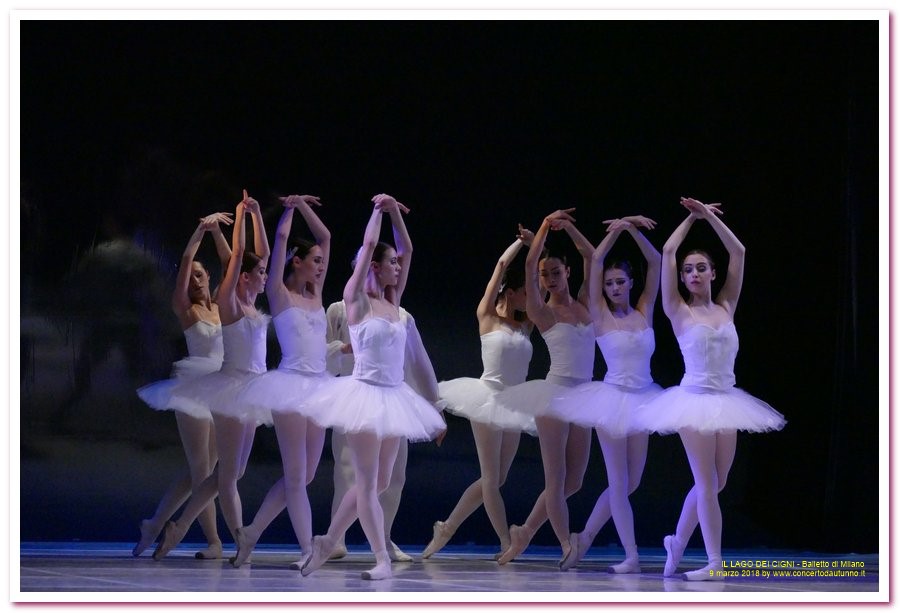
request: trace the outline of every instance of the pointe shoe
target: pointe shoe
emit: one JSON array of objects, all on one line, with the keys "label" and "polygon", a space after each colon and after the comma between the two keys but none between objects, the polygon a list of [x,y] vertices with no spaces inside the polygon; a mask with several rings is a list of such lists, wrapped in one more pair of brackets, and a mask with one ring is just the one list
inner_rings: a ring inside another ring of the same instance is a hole
[{"label": "pointe shoe", "polygon": [[664,578],[673,576],[683,555],[685,547],[680,547],[675,535],[668,535],[664,537],[663,545],[667,555],[663,573]]},{"label": "pointe shoe", "polygon": [[237,548],[237,553],[232,561],[232,565],[237,568],[248,561],[258,539],[254,538],[252,534],[248,534],[247,527],[241,527],[235,529],[235,541]]},{"label": "pointe shoe", "polygon": [[223,556],[223,551],[221,542],[214,544],[210,544],[206,549],[195,552],[195,558],[202,560],[210,560],[221,559]]},{"label": "pointe shoe", "polygon": [[295,562],[293,562],[288,566],[292,570],[297,570],[297,571],[301,570],[306,563],[309,559],[311,555],[304,553],[301,558],[301,559]]},{"label": "pointe shoe", "polygon": [[313,548],[310,556],[301,568],[301,575],[307,576],[322,566],[328,560],[334,546],[327,540],[325,536],[315,536],[313,539]]},{"label": "pointe shoe", "polygon": [[174,522],[170,521],[164,526],[162,537],[153,554],[153,559],[158,561],[165,557],[168,553],[178,545],[183,538],[184,534],[179,533],[177,526]]},{"label": "pointe shoe", "polygon": [[364,580],[383,580],[392,578],[391,561],[389,555],[384,551],[376,553],[376,567],[361,573],[361,578]]},{"label": "pointe shoe", "polygon": [[344,558],[348,555],[348,551],[344,543],[338,543],[334,548],[328,559],[331,560],[336,560]]},{"label": "pointe shoe", "polygon": [[721,561],[713,561],[702,568],[692,571],[685,572],[681,576],[684,581],[720,581],[725,580],[722,571],[722,565]]},{"label": "pointe shoe", "polygon": [[533,535],[531,534],[526,526],[511,525],[509,529],[511,544],[509,548],[502,554],[498,560],[498,564],[503,565],[513,560],[527,548]]},{"label": "pointe shoe", "polygon": [[607,572],[611,574],[637,574],[641,573],[641,568],[638,560],[631,561],[627,559],[618,564],[612,565],[607,568]]},{"label": "pointe shoe", "polygon": [[449,541],[455,532],[453,529],[444,522],[436,521],[433,526],[433,537],[423,552],[422,558],[427,559],[442,549]]},{"label": "pointe shoe", "polygon": [[564,572],[576,566],[581,561],[585,554],[587,548],[582,547],[580,540],[581,534],[579,533],[570,533],[569,538],[569,542],[570,548],[568,553],[561,561],[559,565],[560,570]]},{"label": "pointe shoe", "polygon": [[136,557],[141,555],[147,548],[154,543],[160,531],[154,527],[150,521],[145,519],[141,521],[141,523],[139,527],[141,535],[139,542],[134,547],[131,554]]},{"label": "pointe shoe", "polygon": [[409,562],[413,561],[413,558],[401,550],[394,542],[389,540],[386,547],[389,558],[392,562]]}]

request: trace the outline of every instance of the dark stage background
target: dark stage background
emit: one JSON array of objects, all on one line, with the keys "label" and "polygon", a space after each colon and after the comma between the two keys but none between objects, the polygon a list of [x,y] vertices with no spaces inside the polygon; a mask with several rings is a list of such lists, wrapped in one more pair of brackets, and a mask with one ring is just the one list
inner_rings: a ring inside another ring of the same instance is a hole
[{"label": "dark stage background", "polygon": [[[545,213],[575,206],[578,225],[594,244],[603,237],[603,219],[641,212],[660,224],[648,237],[659,248],[684,215],[680,195],[724,203],[725,220],[747,247],[746,279],[736,321],[742,339],[736,369],[739,386],[769,402],[789,419],[782,433],[740,436],[737,457],[723,500],[725,546],[867,553],[878,545],[878,410],[876,293],[883,269],[877,258],[877,23],[873,21],[533,22],[156,22],[26,21],[21,24],[21,539],[131,541],[182,462],[174,418],[141,405],[133,389],[167,375],[171,363],[186,351],[168,303],[176,264],[199,215],[233,209],[244,186],[264,204],[270,239],[279,213],[277,194],[310,193],[322,197],[321,215],[334,237],[326,303],[339,298],[376,192],[389,192],[407,205],[415,255],[404,306],[414,314],[440,379],[481,374],[475,307],[498,256],[514,237],[517,221],[536,229]],[[478,470],[469,424],[453,417],[445,445],[413,445],[406,491],[393,535],[397,543],[424,545]],[[691,477],[678,437],[653,436],[642,486],[632,497],[639,545],[657,547],[674,526]],[[510,522],[523,521],[543,483],[537,441],[525,437],[505,491]],[[280,470],[274,433],[262,428],[241,489],[247,522]],[[654,376],[662,386],[677,385],[684,367],[670,325],[657,307]],[[596,442],[584,490],[571,499],[573,529],[579,531],[606,479]],[[312,491],[316,533],[327,527],[331,492],[328,446]],[[481,510],[459,531],[455,542],[493,543],[495,538]],[[709,228],[698,223],[687,243],[708,245],[724,270],[725,254]],[[530,377],[543,377],[549,360],[537,334]],[[293,542],[285,513],[263,540]],[[279,351],[272,332],[268,365],[277,366]],[[610,523],[596,543],[618,540]],[[555,542],[547,526],[535,543]],[[606,370],[598,351],[596,378]],[[623,237],[625,255],[637,253]],[[574,266],[572,288],[582,273]]]}]

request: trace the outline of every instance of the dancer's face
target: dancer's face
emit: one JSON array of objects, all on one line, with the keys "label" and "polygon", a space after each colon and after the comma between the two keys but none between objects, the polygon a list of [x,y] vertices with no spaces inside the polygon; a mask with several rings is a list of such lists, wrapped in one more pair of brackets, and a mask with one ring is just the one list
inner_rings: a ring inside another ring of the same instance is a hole
[{"label": "dancer's face", "polygon": [[242,277],[244,277],[251,295],[256,295],[261,293],[264,291],[267,278],[267,271],[264,262],[259,262],[249,273],[242,273]]},{"label": "dancer's face", "polygon": [[700,254],[691,254],[686,257],[682,264],[680,273],[682,281],[691,294],[701,294],[708,293],[712,282],[715,278],[715,272],[707,258]]},{"label": "dancer's face", "polygon": [[610,268],[604,272],[604,292],[607,297],[613,304],[620,305],[625,305],[629,304],[630,292],[633,286],[633,281],[626,272],[620,269]]},{"label": "dancer's face", "polygon": [[294,257],[294,274],[298,275],[299,280],[304,283],[318,283],[325,272],[325,263],[324,254],[320,246],[314,245],[304,258]]},{"label": "dancer's face", "polygon": [[564,264],[560,259],[553,257],[549,257],[540,261],[539,266],[540,283],[543,290],[559,294],[568,293],[568,287],[569,267]]},{"label": "dancer's face", "polygon": [[507,304],[512,310],[525,312],[527,296],[525,285],[517,289],[507,289],[505,293],[507,297]]},{"label": "dancer's face", "polygon": [[189,296],[192,303],[199,303],[209,299],[209,274],[200,262],[193,261],[191,265],[191,271],[189,279],[188,288]]},{"label": "dancer's face", "polygon": [[401,266],[396,252],[392,247],[385,250],[381,261],[373,263],[373,268],[376,278],[383,287],[393,286],[397,285],[402,267]]}]

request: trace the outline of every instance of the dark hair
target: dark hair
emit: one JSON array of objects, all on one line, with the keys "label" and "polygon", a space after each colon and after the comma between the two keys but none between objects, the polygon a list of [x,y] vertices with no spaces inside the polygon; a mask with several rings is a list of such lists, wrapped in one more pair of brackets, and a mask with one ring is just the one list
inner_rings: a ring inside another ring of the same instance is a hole
[{"label": "dark hair", "polygon": [[628,261],[624,260],[617,260],[605,264],[603,271],[604,273],[609,270],[614,269],[621,270],[626,273],[629,279],[633,279],[634,278],[631,265]]},{"label": "dark hair", "polygon": [[678,268],[680,272],[686,258],[691,255],[700,255],[705,257],[713,271],[716,269],[714,260],[711,257],[706,251],[699,249],[693,249],[685,254],[682,258]]},{"label": "dark hair", "polygon": [[263,260],[255,253],[246,251],[243,253],[240,271],[242,273],[249,273]]},{"label": "dark hair", "polygon": [[[502,278],[497,298],[495,301],[495,305],[507,290],[518,290],[525,286],[525,278],[524,271],[521,267],[511,268],[507,267]],[[511,315],[515,321],[523,321],[528,317],[524,312],[514,311]]]},{"label": "dark hair", "polygon": [[283,275],[283,280],[287,280],[287,279],[293,271],[293,267],[291,264],[294,256],[298,257],[302,260],[308,256],[312,249],[317,244],[306,239],[297,239],[288,251],[288,256],[286,259]]},{"label": "dark hair", "polygon": [[390,249],[395,249],[391,244],[379,241],[376,245],[373,251],[370,261],[380,263],[384,257],[386,252]]},{"label": "dark hair", "polygon": [[563,265],[568,265],[566,255],[561,253],[555,252],[551,252],[548,248],[544,248],[541,253],[540,260],[543,260],[553,258],[557,259],[561,261]]},{"label": "dark hair", "polygon": [[500,288],[498,293],[498,297],[503,294],[507,290],[517,290],[525,285],[525,280],[524,271],[520,268],[507,268],[501,280]]}]

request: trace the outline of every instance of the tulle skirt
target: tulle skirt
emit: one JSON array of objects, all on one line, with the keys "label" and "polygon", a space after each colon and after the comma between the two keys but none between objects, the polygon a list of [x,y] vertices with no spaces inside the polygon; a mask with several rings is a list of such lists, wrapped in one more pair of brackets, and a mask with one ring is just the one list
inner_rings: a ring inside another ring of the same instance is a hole
[{"label": "tulle skirt", "polygon": [[562,411],[560,407],[554,406],[553,399],[567,393],[585,381],[571,379],[572,385],[564,385],[543,379],[535,379],[516,385],[508,387],[499,392],[491,400],[504,410],[524,413],[532,417],[549,416],[568,422],[570,421],[568,415]]},{"label": "tulle skirt", "polygon": [[524,432],[536,437],[537,432],[533,416],[522,412],[516,411],[492,401],[494,395],[504,388],[495,387],[481,379],[464,377],[438,383],[441,398],[447,402],[447,411],[476,422],[501,430]]},{"label": "tulle skirt", "polygon": [[633,425],[633,414],[638,407],[649,402],[663,392],[662,388],[654,383],[642,388],[630,388],[599,381],[591,381],[569,390],[552,400],[551,406],[555,412],[566,415],[567,421],[581,426],[600,429],[613,438],[621,438],[640,431]]},{"label": "tulle skirt", "polygon": [[208,409],[198,406],[194,406],[184,409],[176,409],[172,404],[172,393],[177,385],[186,381],[216,372],[221,368],[222,360],[218,358],[189,356],[172,364],[172,378],[155,382],[144,386],[137,390],[137,394],[147,405],[156,410],[176,410],[199,419],[213,419]]},{"label": "tulle skirt", "polygon": [[684,429],[690,429],[705,434],[726,431],[741,430],[751,432],[779,431],[786,423],[785,417],[765,402],[736,387],[725,390],[718,390],[693,386],[676,386],[667,389],[655,398],[635,411],[633,422],[637,430],[667,434]]},{"label": "tulle skirt", "polygon": [[170,403],[173,409],[192,414],[205,409],[214,414],[257,425],[271,425],[272,418],[269,410],[247,404],[241,394],[251,382],[263,374],[228,369],[219,371],[197,378],[178,383],[172,391]]},{"label": "tulle skirt", "polygon": [[345,433],[373,432],[379,438],[404,437],[412,441],[426,441],[434,438],[447,427],[438,410],[404,382],[394,386],[382,386],[368,383],[351,376],[335,378],[313,394],[303,406],[303,412],[319,425]]},{"label": "tulle skirt", "polygon": [[260,414],[271,412],[287,412],[306,414],[304,407],[310,397],[322,387],[336,381],[333,377],[327,374],[314,375],[286,369],[275,369],[262,374],[247,383],[237,400],[237,404],[247,406],[249,411]]}]

